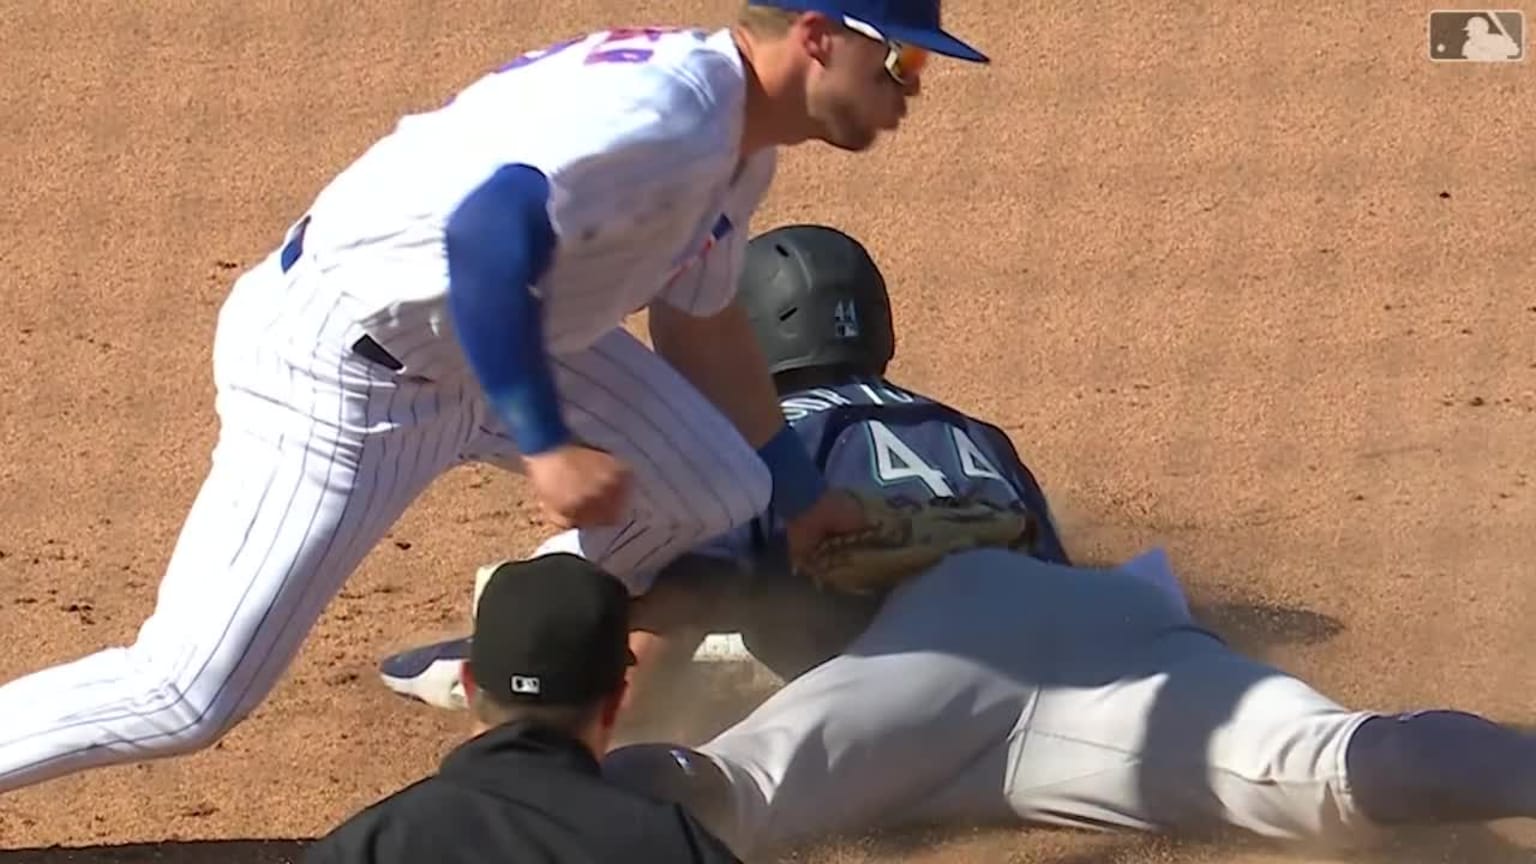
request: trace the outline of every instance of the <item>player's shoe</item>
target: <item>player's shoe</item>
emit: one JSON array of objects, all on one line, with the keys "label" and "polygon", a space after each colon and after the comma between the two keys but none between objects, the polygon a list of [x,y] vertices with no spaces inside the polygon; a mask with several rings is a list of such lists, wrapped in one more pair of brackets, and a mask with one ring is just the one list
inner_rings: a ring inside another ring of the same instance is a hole
[{"label": "player's shoe", "polygon": [[[467,704],[460,675],[463,662],[469,659],[470,638],[464,636],[406,650],[386,657],[380,664],[380,677],[387,688],[401,696],[446,710],[466,710]],[[480,596],[491,575],[504,564],[510,563],[514,559],[500,559],[478,567],[473,582],[469,617],[473,620]]]},{"label": "player's shoe", "polygon": [[[385,686],[397,695],[447,710],[465,710],[467,705],[460,676],[463,661],[469,659],[470,639],[466,637],[442,641],[406,650],[386,657],[380,664],[380,677]],[[757,662],[743,644],[739,635],[732,633],[716,633],[708,636],[696,651],[693,660],[701,663],[755,666]]]},{"label": "player's shoe", "polygon": [[[447,710],[466,710],[467,704],[460,676],[463,661],[469,658],[470,639],[464,636],[410,649],[386,657],[380,664],[380,677],[387,688],[400,696]],[[713,633],[706,636],[692,658],[695,662],[766,671],[749,652],[738,633]],[[480,566],[475,575],[471,601],[471,619],[477,607],[479,598],[491,575],[500,567],[513,559],[503,559]]]},{"label": "player's shoe", "polygon": [[456,711],[468,709],[461,679],[461,668],[470,655],[470,641],[468,637],[443,641],[393,654],[385,658],[380,665],[380,677],[387,688],[401,696],[443,709]]}]

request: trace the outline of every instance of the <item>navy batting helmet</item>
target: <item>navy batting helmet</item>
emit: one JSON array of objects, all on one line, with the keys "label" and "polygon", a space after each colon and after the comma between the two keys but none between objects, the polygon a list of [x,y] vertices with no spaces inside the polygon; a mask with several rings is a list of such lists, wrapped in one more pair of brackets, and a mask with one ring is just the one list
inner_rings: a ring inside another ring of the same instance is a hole
[{"label": "navy batting helmet", "polygon": [[816,225],[789,225],[755,236],[747,246],[739,293],[773,374],[804,368],[843,366],[864,374],[881,375],[894,355],[895,341],[889,297],[883,277],[868,251],[852,237],[831,227]]}]

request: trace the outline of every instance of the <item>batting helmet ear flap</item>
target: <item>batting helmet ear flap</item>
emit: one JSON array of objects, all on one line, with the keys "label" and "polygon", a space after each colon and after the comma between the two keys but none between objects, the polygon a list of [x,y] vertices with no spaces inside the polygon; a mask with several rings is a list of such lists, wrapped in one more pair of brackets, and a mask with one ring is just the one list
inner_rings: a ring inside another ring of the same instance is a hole
[{"label": "batting helmet ear flap", "polygon": [[895,338],[889,298],[883,276],[867,250],[854,238],[832,227],[817,225],[789,225],[760,234],[748,243],[738,292],[773,374],[804,368],[845,366],[864,374],[882,375],[895,353]]}]

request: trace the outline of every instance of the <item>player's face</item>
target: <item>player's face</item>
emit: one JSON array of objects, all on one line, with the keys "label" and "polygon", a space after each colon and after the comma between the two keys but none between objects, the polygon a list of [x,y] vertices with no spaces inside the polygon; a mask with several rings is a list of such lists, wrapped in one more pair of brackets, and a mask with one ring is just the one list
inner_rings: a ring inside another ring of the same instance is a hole
[{"label": "player's face", "polygon": [[846,151],[864,151],[873,145],[881,131],[895,130],[907,111],[907,100],[918,93],[920,86],[919,74],[926,57],[923,52],[894,45],[873,33],[867,34],[851,29],[840,29],[826,41],[826,49],[812,69],[807,103],[811,118],[818,126],[820,139]]}]

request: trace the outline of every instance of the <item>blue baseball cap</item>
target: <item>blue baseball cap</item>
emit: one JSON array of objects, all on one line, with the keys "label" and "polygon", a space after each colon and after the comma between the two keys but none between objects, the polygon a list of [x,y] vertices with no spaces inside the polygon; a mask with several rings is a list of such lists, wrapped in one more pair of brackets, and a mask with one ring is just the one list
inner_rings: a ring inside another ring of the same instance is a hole
[{"label": "blue baseball cap", "polygon": [[883,38],[923,48],[938,54],[970,62],[989,63],[989,58],[981,52],[944,30],[941,25],[940,0],[752,0],[752,4],[799,12],[818,12],[831,17],[864,25],[863,29],[873,29]]}]

